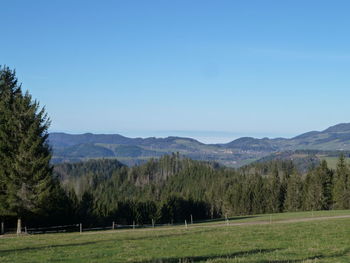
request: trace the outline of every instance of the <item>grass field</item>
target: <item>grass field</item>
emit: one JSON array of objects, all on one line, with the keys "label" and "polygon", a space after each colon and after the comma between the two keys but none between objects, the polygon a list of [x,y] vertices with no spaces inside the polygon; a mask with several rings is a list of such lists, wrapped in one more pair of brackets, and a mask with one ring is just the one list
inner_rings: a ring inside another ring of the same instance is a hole
[{"label": "grass field", "polygon": [[[339,157],[332,157],[328,156],[326,157],[322,156],[318,157],[322,160],[326,160],[327,162],[328,167],[335,170],[337,166],[339,159]],[[350,164],[350,158],[346,157],[345,159],[348,164]]]},{"label": "grass field", "polygon": [[299,262],[350,262],[350,218],[329,218],[335,216],[350,215],[350,211],[326,211],[324,212],[313,212],[291,213],[256,216],[244,218],[232,218],[228,226],[222,221],[190,225],[187,229],[183,226],[148,229],[124,230],[97,232],[54,234],[15,236],[4,236],[0,238],[0,262],[115,262],[177,263],[200,262],[255,262],[265,263],[272,262],[276,263]]}]

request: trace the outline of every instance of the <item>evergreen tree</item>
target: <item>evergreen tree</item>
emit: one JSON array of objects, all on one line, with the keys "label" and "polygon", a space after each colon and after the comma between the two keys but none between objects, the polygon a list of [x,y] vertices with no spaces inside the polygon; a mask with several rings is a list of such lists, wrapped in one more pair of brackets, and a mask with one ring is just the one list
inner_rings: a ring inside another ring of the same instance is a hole
[{"label": "evergreen tree", "polygon": [[266,198],[264,190],[264,186],[265,184],[263,179],[261,175],[256,174],[250,178],[250,182],[252,189],[253,194],[252,211],[253,214],[260,214],[265,212],[266,208]]},{"label": "evergreen tree", "polygon": [[91,226],[95,220],[94,217],[93,208],[94,210],[94,200],[93,195],[89,192],[85,192],[82,196],[82,198],[79,204],[78,211],[77,209],[78,214],[78,218],[80,222],[81,222],[85,225]]},{"label": "evergreen tree", "polygon": [[301,210],[302,206],[302,200],[303,196],[302,191],[303,186],[301,178],[301,176],[295,172],[289,177],[287,185],[287,190],[285,203],[285,207],[286,211],[297,211]]},{"label": "evergreen tree", "polygon": [[[235,182],[227,194],[227,201],[228,205],[230,208],[230,212],[235,215],[240,215],[245,213],[247,209],[245,209],[245,205],[243,202],[243,183],[241,182]],[[245,176],[242,176],[242,180],[243,178]]]},{"label": "evergreen tree", "polygon": [[321,210],[322,208],[322,185],[317,175],[317,171],[313,171],[308,174],[307,175],[305,181],[304,194],[303,201],[304,199],[304,204],[303,206],[305,210]]},{"label": "evergreen tree", "polygon": [[332,171],[328,169],[327,163],[324,159],[319,166],[315,169],[309,172],[305,180],[304,196],[303,201],[304,199],[304,208],[307,210],[329,210],[332,206],[332,196],[333,180],[333,176]]},{"label": "evergreen tree", "polygon": [[49,146],[47,142],[48,134],[47,132],[50,122],[45,112],[44,108],[40,109],[38,101],[33,101],[28,92],[23,94],[14,72],[5,67],[0,69],[0,97],[1,101],[0,106],[0,152],[1,162],[0,169],[1,191],[1,213],[11,215],[26,219],[34,215],[43,215],[48,214],[49,207],[46,202],[50,198],[55,182],[52,177],[52,168],[50,164],[51,155]]},{"label": "evergreen tree", "polygon": [[9,208],[8,201],[8,195],[10,186],[9,184],[14,174],[13,167],[16,150],[14,131],[15,123],[16,120],[14,112],[16,109],[16,102],[21,95],[21,88],[18,84],[15,76],[15,72],[10,71],[7,67],[0,67],[0,214],[2,217],[11,215],[12,214]]},{"label": "evergreen tree", "polygon": [[332,196],[333,182],[333,172],[328,168],[327,163],[324,159],[316,170],[317,176],[320,183],[321,183],[322,191],[321,209],[323,210],[327,210],[332,208],[333,194]]},{"label": "evergreen tree", "polygon": [[334,204],[335,208],[340,209],[349,209],[350,207],[350,172],[348,167],[345,161],[345,159],[344,155],[341,155],[338,162],[336,172],[335,184],[334,189]]},{"label": "evergreen tree", "polygon": [[277,166],[275,166],[272,174],[269,178],[269,187],[270,189],[268,205],[268,211],[275,213],[280,212],[282,207],[283,207],[283,203],[281,199],[281,182],[278,169]]}]

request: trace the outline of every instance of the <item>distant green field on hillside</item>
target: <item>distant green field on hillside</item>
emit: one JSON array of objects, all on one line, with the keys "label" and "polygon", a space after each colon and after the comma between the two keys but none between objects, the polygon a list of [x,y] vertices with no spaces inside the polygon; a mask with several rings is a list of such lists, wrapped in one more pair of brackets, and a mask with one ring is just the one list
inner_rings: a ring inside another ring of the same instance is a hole
[{"label": "distant green field on hillside", "polygon": [[[326,160],[327,162],[328,167],[332,169],[336,169],[338,161],[339,161],[339,157],[321,157],[323,156],[319,157],[322,160]],[[346,158],[347,163],[350,164],[350,158]]]},{"label": "distant green field on hillside", "polygon": [[[310,212],[274,214],[271,221],[271,215],[256,216],[231,219],[228,226],[222,221],[185,226],[155,228],[154,229],[118,230],[113,231],[54,234],[15,236],[0,237],[0,262],[126,262],[138,263],[143,262],[173,263],[184,262],[256,262],[265,263],[272,262],[276,263],[299,262],[350,262],[350,218],[336,218],[330,219],[329,216],[350,215],[350,211],[326,211],[322,212]],[[251,222],[245,225],[236,225],[238,223]],[[298,220],[306,220],[299,223]]]}]

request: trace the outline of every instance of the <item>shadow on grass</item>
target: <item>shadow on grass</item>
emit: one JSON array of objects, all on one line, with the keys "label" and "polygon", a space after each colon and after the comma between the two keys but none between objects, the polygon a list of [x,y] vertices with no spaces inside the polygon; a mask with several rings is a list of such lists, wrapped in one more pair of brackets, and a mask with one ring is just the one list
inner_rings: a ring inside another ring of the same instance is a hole
[{"label": "shadow on grass", "polygon": [[345,255],[350,252],[350,248],[347,248],[342,252],[331,255],[316,255],[314,256],[301,259],[294,259],[276,260],[264,260],[256,261],[256,263],[297,263],[304,262],[308,260],[328,259],[329,259],[341,257]]},{"label": "shadow on grass", "polygon": [[[208,233],[210,231],[214,231],[212,230],[189,231],[185,230],[184,231],[176,233],[172,233],[160,234],[158,233],[154,235],[129,237],[121,237],[115,236],[114,238],[108,239],[104,239],[100,240],[83,242],[79,243],[56,244],[51,245],[39,246],[19,248],[16,248],[4,250],[0,250],[0,254],[4,253],[23,252],[30,251],[34,251],[46,249],[60,248],[69,247],[76,247],[88,245],[94,245],[102,243],[125,241],[149,240],[151,241],[163,238],[169,238],[183,236],[190,234],[198,234],[202,232],[204,232]],[[118,234],[118,232],[115,233]]]},{"label": "shadow on grass", "polygon": [[228,259],[238,257],[247,256],[255,254],[264,253],[268,253],[280,250],[280,248],[275,248],[277,249],[257,249],[245,251],[242,251],[226,254],[217,255],[201,256],[186,257],[182,258],[183,257],[163,258],[144,261],[140,261],[130,262],[133,263],[192,263],[210,260],[221,259]]},{"label": "shadow on grass", "polygon": [[101,242],[105,241],[104,239],[103,241],[99,241],[76,243],[62,244],[50,245],[35,247],[31,247],[17,248],[5,250],[0,250],[0,254],[5,253],[21,252],[28,251],[32,251],[45,249],[58,248],[71,247],[89,245],[94,245]]},{"label": "shadow on grass", "polygon": [[[279,248],[273,249],[257,249],[226,254],[220,255],[201,256],[185,257],[181,257],[163,258],[144,261],[135,261],[130,263],[190,263],[203,262],[208,260],[225,259],[230,259],[238,257],[243,257],[258,254],[274,252],[283,249]],[[294,259],[272,260],[256,260],[258,261],[253,260],[252,262],[259,263],[299,263],[311,260],[311,261],[321,259],[332,259],[344,256],[350,252],[350,247],[342,252],[331,255],[321,255],[321,254],[300,259]]]},{"label": "shadow on grass", "polygon": [[190,235],[197,235],[197,234],[213,232],[217,231],[218,230],[214,228],[212,229],[207,229],[203,230],[193,229],[188,228],[190,229],[184,229],[180,232],[181,231],[177,230],[179,232],[172,233],[168,233],[168,231],[164,233],[160,233],[156,231],[155,231],[153,235],[144,236],[126,237],[127,238],[123,237],[119,240],[125,241],[142,240],[157,240],[163,238],[168,238],[185,236]]},{"label": "shadow on grass", "polygon": [[256,261],[256,263],[295,263],[304,262],[308,260],[316,260],[321,259],[328,258],[328,257],[321,255],[316,255],[316,256],[304,258],[302,259],[298,259],[292,260],[294,259],[277,260],[264,260]]}]

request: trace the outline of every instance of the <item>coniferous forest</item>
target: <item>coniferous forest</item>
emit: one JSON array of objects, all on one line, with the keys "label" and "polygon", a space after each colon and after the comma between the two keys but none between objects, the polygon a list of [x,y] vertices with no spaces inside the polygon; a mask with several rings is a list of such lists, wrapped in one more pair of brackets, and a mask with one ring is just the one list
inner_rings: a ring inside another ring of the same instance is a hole
[{"label": "coniferous forest", "polygon": [[13,225],[18,218],[30,225],[35,226],[65,224],[82,222],[85,226],[96,226],[110,224],[111,220],[123,224],[150,224],[152,220],[158,223],[174,223],[189,219],[200,220],[229,216],[292,211],[341,209],[350,209],[350,167],[346,162],[344,156],[340,156],[336,169],[329,169],[325,160],[316,167],[310,167],[307,172],[300,171],[293,161],[269,161],[248,165],[238,169],[228,168],[213,162],[195,161],[175,153],[151,160],[144,164],[132,167],[127,166],[114,159],[100,159],[77,163],[65,163],[52,166],[51,161],[51,150],[47,140],[50,121],[44,109],[34,100],[28,92],[24,93],[13,71],[4,66],[0,71],[0,219]]},{"label": "coniferous forest", "polygon": [[226,168],[213,163],[196,161],[174,154],[156,160],[152,160],[142,165],[128,168],[115,160],[92,160],[85,162],[72,164],[68,163],[55,166],[54,175],[61,181],[64,188],[73,201],[73,211],[77,211],[77,219],[88,225],[105,224],[114,220],[122,224],[130,224],[134,221],[138,224],[150,224],[152,219],[160,223],[182,222],[186,219],[190,220],[191,215],[197,220],[228,216],[291,211],[350,209],[350,171],[343,156],[340,157],[335,171],[328,168],[325,160],[318,167],[311,169],[305,174],[299,173],[292,161],[273,161],[251,165],[238,169]]}]

